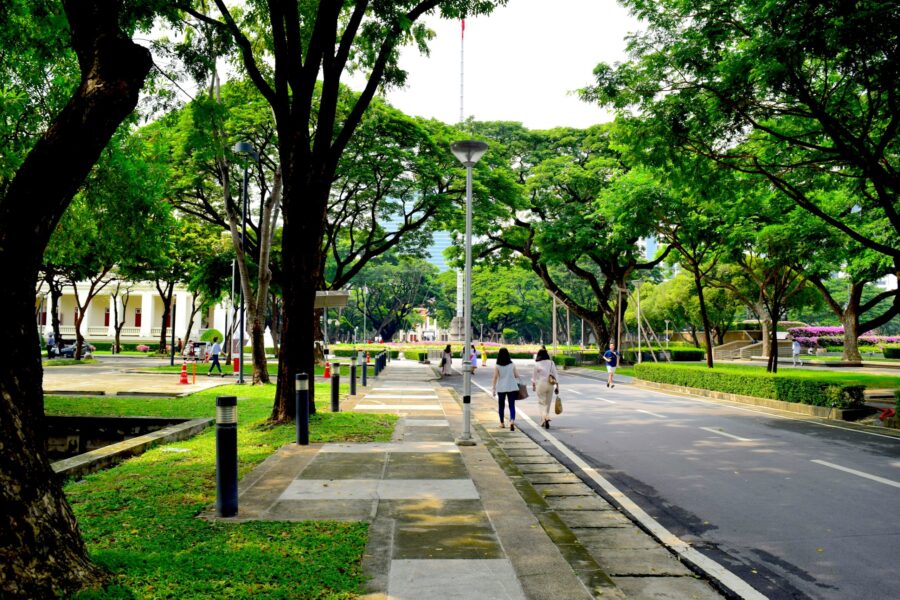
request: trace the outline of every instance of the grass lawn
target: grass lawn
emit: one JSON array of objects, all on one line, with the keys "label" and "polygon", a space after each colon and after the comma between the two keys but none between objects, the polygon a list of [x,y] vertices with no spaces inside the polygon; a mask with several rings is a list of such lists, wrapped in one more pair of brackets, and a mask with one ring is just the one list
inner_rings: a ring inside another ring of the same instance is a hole
[{"label": "grass lawn", "polygon": [[[149,367],[140,370],[151,372],[181,373],[182,364],[176,361],[176,365],[172,366],[167,365],[155,367]],[[349,362],[346,360],[341,363],[341,377],[349,377],[350,371]],[[207,373],[210,363],[197,362],[197,374]],[[268,370],[270,375],[277,376],[278,362],[268,362]],[[245,359],[244,370],[245,375],[252,375],[253,369],[252,363]],[[315,375],[321,379],[324,371],[324,366],[318,364],[315,368]],[[224,373],[229,374],[233,373],[231,365],[221,362],[222,368]],[[369,368],[369,374],[374,375],[374,365],[370,363]],[[361,368],[358,364],[357,369],[357,378],[361,378]],[[188,361],[187,368],[190,374],[192,371],[192,363]]]},{"label": "grass lawn", "polygon": [[[837,370],[827,369],[800,369],[780,366],[777,375],[785,377],[855,385],[863,385],[871,389],[900,387],[900,375],[890,375],[871,373],[865,373],[852,368]],[[723,364],[715,365],[714,370],[742,373],[755,374],[765,373],[765,366]],[[706,369],[705,363],[697,364],[670,363],[667,367],[675,369]]]},{"label": "grass lawn", "polygon": [[[616,369],[616,375],[629,376],[634,376],[634,371],[632,367],[628,366],[621,366]],[[602,365],[583,365],[584,368],[600,371],[605,374],[606,372],[606,367]]]},{"label": "grass lawn", "polygon": [[98,361],[91,359],[82,359],[80,360],[64,358],[55,358],[53,359],[46,359],[42,360],[42,365],[44,368],[51,367],[58,367],[78,365],[93,364],[97,363]]},{"label": "grass lawn", "polygon": [[[356,596],[363,579],[360,564],[367,539],[367,524],[356,522],[269,522],[227,523],[202,521],[195,516],[215,502],[215,432],[212,428],[194,438],[158,447],[108,470],[86,476],[83,480],[67,482],[65,490],[93,559],[112,574],[111,583],[101,591],[82,593],[79,598],[348,598]],[[214,416],[216,395],[238,395],[239,441],[239,472],[241,477],[296,435],[293,425],[271,426],[264,423],[271,409],[275,386],[233,386],[199,392],[184,398],[77,398],[48,396],[45,401],[48,414],[90,414]],[[311,441],[389,441],[396,416],[321,412],[311,419]],[[324,385],[318,385],[319,407],[328,406]],[[174,445],[179,452],[165,451]]]}]

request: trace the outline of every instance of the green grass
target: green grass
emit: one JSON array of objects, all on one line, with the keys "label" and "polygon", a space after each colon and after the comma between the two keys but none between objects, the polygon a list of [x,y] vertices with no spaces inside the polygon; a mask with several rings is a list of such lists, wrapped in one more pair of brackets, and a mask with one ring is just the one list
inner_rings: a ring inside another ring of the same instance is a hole
[{"label": "green grass", "polygon": [[[629,376],[634,376],[634,371],[633,367],[627,366],[619,366],[616,370],[616,375]],[[586,368],[607,373],[605,365],[582,365]]]},{"label": "green grass", "polygon": [[[900,375],[890,375],[870,373],[862,373],[853,369],[836,371],[820,369],[796,369],[779,366],[778,375],[799,379],[812,380],[830,383],[852,385],[863,385],[869,388],[889,388],[900,387]],[[765,366],[722,364],[716,364],[714,368],[716,370],[740,373],[755,374],[765,373]],[[706,370],[705,364],[694,364],[670,363],[669,368],[702,370]]]},{"label": "green grass", "polygon": [[[188,452],[164,452],[166,446],[155,448],[116,467],[67,483],[65,490],[93,559],[112,574],[111,583],[101,591],[82,593],[79,598],[355,598],[363,579],[360,564],[367,538],[367,524],[355,522],[249,522],[244,524],[211,522],[196,518],[200,512],[210,508],[215,502],[215,431],[210,429],[196,437],[172,444]],[[266,423],[274,395],[274,385],[264,386],[226,386],[176,399],[142,398],[75,398],[47,396],[46,401],[48,414],[150,414],[192,417],[213,416],[216,395],[238,395],[239,474],[243,476],[282,445],[293,440],[295,433],[293,424],[272,426]],[[389,441],[396,416],[321,412],[311,419],[311,442]],[[319,385],[319,407],[324,407],[324,386]]]},{"label": "green grass", "polygon": [[42,360],[42,365],[44,368],[51,367],[58,367],[79,365],[92,364],[98,363],[97,361],[92,359],[82,359],[80,360],[64,358],[55,358],[53,359],[46,359]]},{"label": "green grass", "polygon": [[[148,367],[140,370],[150,372],[181,373],[182,365],[176,361],[177,365],[171,366],[167,365],[154,367]],[[349,377],[350,371],[350,366],[346,361],[341,363],[338,361],[341,365],[340,373],[342,377]],[[210,362],[197,362],[197,374],[207,373]],[[277,376],[278,362],[269,362],[267,366],[269,375]],[[246,376],[253,373],[253,366],[249,361],[245,361],[243,372]],[[229,374],[233,373],[231,365],[221,361],[221,365],[224,373]],[[324,372],[324,366],[318,364],[315,368],[315,375],[321,379]],[[191,362],[187,362],[188,373],[192,373],[193,366]],[[374,374],[374,365],[370,363],[368,368],[370,374]],[[361,367],[357,365],[357,378],[361,377]]]},{"label": "green grass", "polygon": [[134,356],[149,357],[162,356],[155,352],[124,351],[114,354],[109,350],[96,350],[92,353],[96,355],[115,356]]}]

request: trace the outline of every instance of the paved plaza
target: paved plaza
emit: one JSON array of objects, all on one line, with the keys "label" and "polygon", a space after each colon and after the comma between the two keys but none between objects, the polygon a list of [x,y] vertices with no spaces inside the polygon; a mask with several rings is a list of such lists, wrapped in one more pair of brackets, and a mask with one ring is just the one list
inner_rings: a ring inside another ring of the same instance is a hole
[{"label": "paved plaza", "polygon": [[391,413],[401,416],[390,443],[286,445],[242,480],[238,520],[369,520],[370,536],[363,564],[368,579],[366,599],[420,600],[426,598],[459,599],[716,598],[722,597],[706,582],[694,576],[664,546],[646,534],[523,433],[494,427],[493,401],[486,395],[476,395],[473,402],[475,447],[458,446],[453,442],[462,430],[462,408],[455,391],[441,386],[431,366],[396,360],[361,393],[344,401],[342,410]]}]

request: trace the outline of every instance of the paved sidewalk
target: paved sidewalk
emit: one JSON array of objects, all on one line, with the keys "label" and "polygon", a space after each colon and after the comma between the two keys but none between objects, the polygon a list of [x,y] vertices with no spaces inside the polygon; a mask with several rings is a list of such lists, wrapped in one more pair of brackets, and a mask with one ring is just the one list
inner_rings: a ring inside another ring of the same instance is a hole
[{"label": "paved sidewalk", "polygon": [[241,481],[240,520],[369,520],[369,542],[363,564],[368,580],[365,599],[418,600],[429,598],[474,600],[628,598],[720,598],[708,584],[695,577],[660,544],[639,529],[524,434],[495,427],[490,397],[479,393],[473,403],[477,446],[459,447],[452,442],[462,429],[462,412],[457,393],[441,385],[432,367],[396,360],[367,388],[342,403],[342,410],[399,414],[400,418],[391,443],[286,445]]}]

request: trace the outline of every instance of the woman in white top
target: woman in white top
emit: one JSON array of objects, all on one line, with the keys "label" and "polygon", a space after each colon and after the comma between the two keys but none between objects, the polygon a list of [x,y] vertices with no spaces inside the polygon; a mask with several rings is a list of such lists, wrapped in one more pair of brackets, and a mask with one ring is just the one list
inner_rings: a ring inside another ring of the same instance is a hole
[{"label": "woman in white top", "polygon": [[555,364],[550,358],[546,349],[542,348],[536,355],[536,361],[532,376],[532,388],[536,391],[541,414],[541,426],[549,430],[550,419],[549,414],[554,388],[555,387],[558,394],[558,372]]},{"label": "woman in white top", "polygon": [[518,397],[519,390],[518,383],[518,373],[515,366],[512,362],[509,352],[506,348],[500,348],[496,361],[492,383],[492,395],[497,395],[500,424],[501,428],[505,427],[505,402],[509,403],[510,423],[510,430],[515,432],[515,402]]},{"label": "woman in white top", "polygon": [[451,367],[452,359],[452,355],[451,346],[448,344],[443,351],[442,355],[441,368],[441,376],[447,376],[451,375],[452,371]]}]

